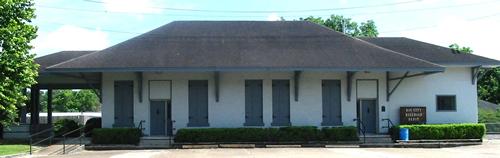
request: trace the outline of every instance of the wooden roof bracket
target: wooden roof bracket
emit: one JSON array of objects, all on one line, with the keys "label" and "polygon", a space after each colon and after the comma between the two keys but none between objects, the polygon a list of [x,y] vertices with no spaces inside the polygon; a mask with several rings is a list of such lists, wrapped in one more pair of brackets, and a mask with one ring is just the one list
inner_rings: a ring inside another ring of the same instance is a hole
[{"label": "wooden roof bracket", "polygon": [[[90,88],[91,86],[91,90],[94,91],[92,92],[98,96],[100,102],[102,103],[102,87],[99,88],[99,91],[97,91],[97,88],[93,86],[90,82],[90,80],[86,77],[84,73],[79,73],[81,79],[83,79]],[[100,75],[100,78],[102,78],[102,72]]]},{"label": "wooden roof bracket", "polygon": [[294,71],[294,98],[296,102],[298,101],[299,93],[299,83],[301,76],[302,71]]},{"label": "wooden roof bracket", "polygon": [[214,87],[215,101],[218,102],[219,102],[220,90],[220,72],[218,71],[214,71]]},{"label": "wooden roof bracket", "polygon": [[347,95],[347,99],[350,103],[351,99],[352,87],[353,76],[354,76],[356,72],[354,71],[347,71],[347,76],[346,74],[347,82],[347,89],[346,87],[347,93],[346,91]]},{"label": "wooden roof bracket", "polygon": [[476,82],[480,79],[481,79],[484,74],[485,73],[480,73],[481,66],[475,66],[477,67],[472,67],[471,70],[472,85],[476,84]]},{"label": "wooden roof bracket", "polygon": [[392,79],[390,77],[390,72],[386,72],[386,95],[387,93],[386,101],[389,101],[390,99],[390,97],[398,87],[404,79],[408,77],[409,71],[407,71],[402,77],[401,76],[395,86],[391,89],[390,88],[390,82]]},{"label": "wooden roof bracket", "polygon": [[142,103],[143,97],[143,72],[136,72],[136,76],[138,80],[138,98],[140,103]]},{"label": "wooden roof bracket", "polygon": [[[425,72],[413,74],[410,75],[408,70],[403,76],[399,77],[390,78],[390,73],[388,70],[386,73],[386,101],[389,101],[390,99],[390,97],[395,91],[401,83],[403,80],[408,78],[420,76],[433,74],[436,73],[441,73],[439,72]],[[398,80],[398,81],[395,86],[391,89],[390,88],[390,81],[394,81],[392,80]]]}]

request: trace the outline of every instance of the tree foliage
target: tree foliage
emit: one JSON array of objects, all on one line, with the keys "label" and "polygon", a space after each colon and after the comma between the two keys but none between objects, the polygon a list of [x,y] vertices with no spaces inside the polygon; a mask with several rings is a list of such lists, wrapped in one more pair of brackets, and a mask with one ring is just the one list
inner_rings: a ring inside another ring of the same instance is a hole
[{"label": "tree foliage", "polygon": [[[53,99],[52,103],[54,112],[91,112],[100,111],[100,104],[98,96],[91,90],[80,90],[76,91],[72,90],[54,90],[53,93]],[[43,92],[40,99],[41,103],[42,111],[45,112],[47,111],[47,92]]]},{"label": "tree foliage", "polygon": [[0,0],[0,125],[10,125],[16,117],[17,107],[26,101],[27,97],[22,94],[23,89],[30,87],[32,84],[36,83],[35,78],[37,75],[37,70],[38,66],[34,61],[34,54],[29,53],[29,50],[33,47],[29,44],[36,36],[37,28],[29,23],[35,18],[33,2],[30,0]]},{"label": "tree foliage", "polygon": [[322,19],[321,17],[316,17],[310,16],[306,18],[299,18],[299,20],[308,21],[322,25],[323,25],[336,31],[344,33],[354,37],[377,37],[379,33],[378,34],[377,28],[374,21],[373,20],[369,20],[365,22],[361,22],[358,26],[358,23],[354,21],[350,18],[346,18],[342,16],[338,15],[331,15],[330,17],[326,19]]},{"label": "tree foliage", "polygon": [[479,72],[482,76],[478,81],[477,83],[478,87],[478,93],[479,99],[483,100],[497,104],[500,104],[500,67],[496,67],[498,68],[488,69],[483,69]]},{"label": "tree foliage", "polygon": [[453,44],[452,44],[448,47],[451,48],[453,50],[457,51],[458,53],[469,54],[470,54],[474,51],[469,47],[462,47],[459,45],[455,43]]}]

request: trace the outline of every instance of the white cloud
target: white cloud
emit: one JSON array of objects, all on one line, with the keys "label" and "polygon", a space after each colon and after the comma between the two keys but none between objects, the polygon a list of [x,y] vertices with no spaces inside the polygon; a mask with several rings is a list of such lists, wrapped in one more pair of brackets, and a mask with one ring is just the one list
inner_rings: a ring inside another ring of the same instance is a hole
[{"label": "white cloud", "polygon": [[471,47],[476,55],[479,55],[495,59],[500,60],[500,52],[498,48],[498,42],[497,37],[500,37],[500,32],[495,28],[500,28],[500,23],[494,20],[486,19],[474,21],[468,21],[460,17],[446,17],[441,20],[437,26],[432,28],[409,31],[405,31],[395,36],[400,36],[412,38],[426,42],[448,47],[451,43],[456,43],[462,46]]},{"label": "white cloud", "polygon": [[41,56],[45,55],[59,51],[66,50],[98,50],[103,49],[109,46],[108,34],[104,32],[86,29],[71,25],[64,25],[52,32],[40,32],[38,38],[33,41],[33,46],[35,47],[32,51],[38,55],[36,56]]},{"label": "white cloud", "polygon": [[155,6],[161,5],[153,0],[103,0],[103,5],[106,10],[112,12],[120,12],[141,13],[157,13],[161,12],[161,9],[160,9]]},{"label": "white cloud", "polygon": [[279,14],[273,13],[272,13],[268,15],[267,20],[270,21],[277,21],[281,19],[278,15]]}]

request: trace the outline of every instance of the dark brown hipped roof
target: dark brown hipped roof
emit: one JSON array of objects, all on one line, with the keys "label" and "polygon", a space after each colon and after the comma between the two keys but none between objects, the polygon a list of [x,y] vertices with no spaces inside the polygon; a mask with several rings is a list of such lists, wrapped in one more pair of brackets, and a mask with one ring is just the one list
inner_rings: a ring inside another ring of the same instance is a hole
[{"label": "dark brown hipped roof", "polygon": [[365,41],[350,37],[322,26],[310,22],[300,21],[278,21],[274,22],[264,21],[176,21],[141,35],[118,44],[109,48],[49,67],[50,71],[85,71],[89,72],[110,71],[140,71],[201,70],[205,71],[228,70],[328,70],[351,71],[407,71],[411,70],[426,71],[440,71],[445,70],[442,66],[374,45]]},{"label": "dark brown hipped roof", "polygon": [[375,38],[359,38],[361,39],[370,42],[379,46],[399,52],[418,58],[435,63],[445,65],[455,65],[478,66],[482,65],[485,66],[495,66],[500,65],[500,61],[479,56],[472,54],[464,54],[456,51],[449,48],[427,43],[407,38],[401,37],[379,37]]},{"label": "dark brown hipped roof", "polygon": [[40,65],[39,70],[39,72],[45,72],[45,69],[50,66],[64,62],[90,53],[94,52],[96,51],[59,51],[61,52],[54,53],[47,55],[41,57],[35,58],[35,62]]}]

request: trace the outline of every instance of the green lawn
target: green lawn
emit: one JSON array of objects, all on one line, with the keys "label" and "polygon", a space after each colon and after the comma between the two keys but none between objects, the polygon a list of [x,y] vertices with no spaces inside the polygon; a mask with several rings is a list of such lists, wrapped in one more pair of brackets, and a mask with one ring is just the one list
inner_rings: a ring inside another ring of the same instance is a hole
[{"label": "green lawn", "polygon": [[13,154],[29,152],[29,144],[28,144],[24,141],[11,141],[13,140],[8,141],[4,140],[0,140],[0,156],[9,155]]},{"label": "green lawn", "polygon": [[0,145],[0,156],[7,155],[15,154],[20,153],[24,153],[29,151],[29,145],[26,145],[19,144],[15,145]]}]

